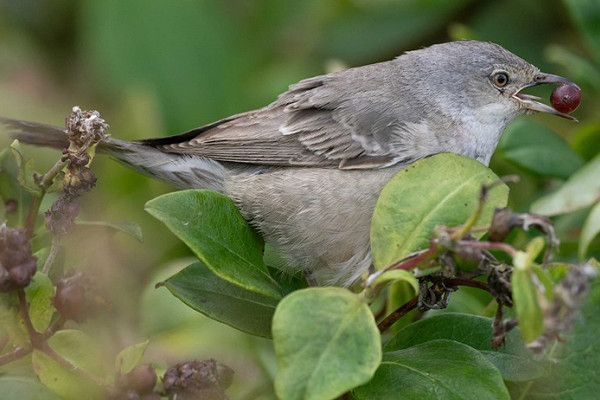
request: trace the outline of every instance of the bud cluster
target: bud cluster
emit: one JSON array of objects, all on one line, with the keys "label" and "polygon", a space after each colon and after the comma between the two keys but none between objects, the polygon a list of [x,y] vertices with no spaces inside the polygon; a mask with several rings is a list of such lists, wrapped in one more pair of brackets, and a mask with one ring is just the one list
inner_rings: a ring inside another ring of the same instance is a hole
[{"label": "bud cluster", "polygon": [[0,291],[5,292],[26,287],[30,282],[36,271],[36,264],[37,258],[32,254],[30,242],[23,228],[7,228],[5,224],[0,225]]},{"label": "bud cluster", "polygon": [[67,169],[63,179],[63,194],[45,214],[45,222],[49,230],[55,234],[60,235],[68,233],[73,227],[75,218],[79,211],[79,196],[94,187],[96,183],[96,178],[93,172],[89,167],[91,157],[88,151],[90,147],[108,138],[105,132],[109,127],[99,115],[98,111],[83,111],[78,107],[74,107],[72,113],[66,120],[66,130],[69,140],[69,147],[63,150],[63,161],[68,161]]},{"label": "bud cluster", "polygon": [[178,364],[168,369],[165,373],[163,380],[164,389],[169,399],[186,400],[199,399],[222,400],[227,400],[228,398],[225,393],[225,389],[230,386],[233,376],[233,370],[226,366],[218,363],[212,359],[209,360],[195,361]]}]

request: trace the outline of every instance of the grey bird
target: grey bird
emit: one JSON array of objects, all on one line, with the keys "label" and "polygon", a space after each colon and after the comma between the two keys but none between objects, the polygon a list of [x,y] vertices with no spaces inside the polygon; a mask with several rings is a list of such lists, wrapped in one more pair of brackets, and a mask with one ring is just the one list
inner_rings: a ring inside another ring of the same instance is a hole
[{"label": "grey bird", "polygon": [[[180,188],[202,188],[216,190],[230,197],[243,215],[285,259],[290,271],[301,269],[322,284],[350,285],[371,265],[369,241],[370,221],[378,197],[387,181],[411,162],[437,153],[450,152],[474,158],[487,166],[505,127],[518,116],[535,111],[575,119],[537,101],[537,97],[521,93],[522,89],[541,84],[576,84],[562,77],[543,73],[534,66],[496,44],[476,41],[459,41],[435,45],[406,53],[393,60],[306,79],[292,85],[272,103],[264,108],[235,115],[175,136],[130,142],[111,138],[98,148],[135,170],[168,182]],[[19,132],[15,135],[24,142],[57,147],[62,143],[63,128],[3,118],[2,122]]]}]

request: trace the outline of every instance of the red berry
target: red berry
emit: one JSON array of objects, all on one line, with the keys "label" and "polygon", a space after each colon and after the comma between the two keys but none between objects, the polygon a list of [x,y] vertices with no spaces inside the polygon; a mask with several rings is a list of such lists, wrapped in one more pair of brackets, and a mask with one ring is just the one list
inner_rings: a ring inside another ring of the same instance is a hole
[{"label": "red berry", "polygon": [[550,101],[553,107],[558,111],[564,113],[570,113],[574,111],[579,105],[581,101],[581,91],[578,87],[571,85],[561,85],[555,89],[552,93],[550,97]]}]

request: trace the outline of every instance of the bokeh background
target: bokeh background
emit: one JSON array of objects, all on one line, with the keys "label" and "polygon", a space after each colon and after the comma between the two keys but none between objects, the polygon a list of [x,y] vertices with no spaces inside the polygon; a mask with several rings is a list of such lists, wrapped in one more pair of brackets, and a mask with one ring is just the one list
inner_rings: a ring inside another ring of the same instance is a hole
[{"label": "bokeh background", "polygon": [[[563,75],[577,82],[583,89],[583,104],[575,114],[580,124],[548,116],[527,117],[551,128],[571,144],[583,162],[600,151],[600,1],[594,0],[302,0],[182,0],[178,1],[142,0],[0,0],[0,115],[61,125],[73,106],[98,110],[111,126],[110,134],[123,140],[175,134],[230,115],[266,105],[294,81],[337,69],[391,59],[404,51],[446,41],[467,38],[497,42],[547,72]],[[142,226],[143,244],[128,236],[107,230],[82,228],[67,242],[66,264],[93,272],[111,305],[111,310],[81,328],[93,333],[108,360],[125,346],[150,338],[151,344],[145,360],[155,363],[159,369],[183,360],[214,358],[236,370],[234,385],[229,392],[232,399],[272,399],[271,380],[275,369],[270,341],[254,338],[207,319],[183,306],[164,289],[153,286],[188,263],[190,254],[167,229],[142,210],[145,202],[172,189],[166,185],[149,179],[128,170],[106,158],[97,157],[92,166],[98,177],[97,187],[84,199],[81,217],[86,220],[133,221]],[[522,212],[551,182],[525,174],[520,184],[512,185],[512,205]],[[42,172],[60,157],[57,151],[26,148]],[[495,156],[491,166],[500,175],[513,171],[507,161]],[[548,100],[551,88],[538,88],[537,94]],[[6,135],[0,132],[0,149],[11,144]]]}]

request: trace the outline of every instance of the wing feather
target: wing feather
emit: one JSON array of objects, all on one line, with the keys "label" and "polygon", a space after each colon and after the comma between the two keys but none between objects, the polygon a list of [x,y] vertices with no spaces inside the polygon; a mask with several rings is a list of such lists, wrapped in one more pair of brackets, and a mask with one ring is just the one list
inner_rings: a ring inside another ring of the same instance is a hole
[{"label": "wing feather", "polygon": [[[353,69],[334,74],[310,78],[293,85],[273,103],[265,108],[236,115],[170,138],[143,141],[167,152],[174,152],[208,157],[218,161],[284,166],[304,166],[350,168],[380,168],[394,163],[394,159],[382,141],[399,122],[394,119],[397,114],[390,110],[390,100],[381,94],[386,92],[376,74],[364,73],[364,66],[359,74]],[[354,86],[348,86],[348,82],[353,82]]]}]

